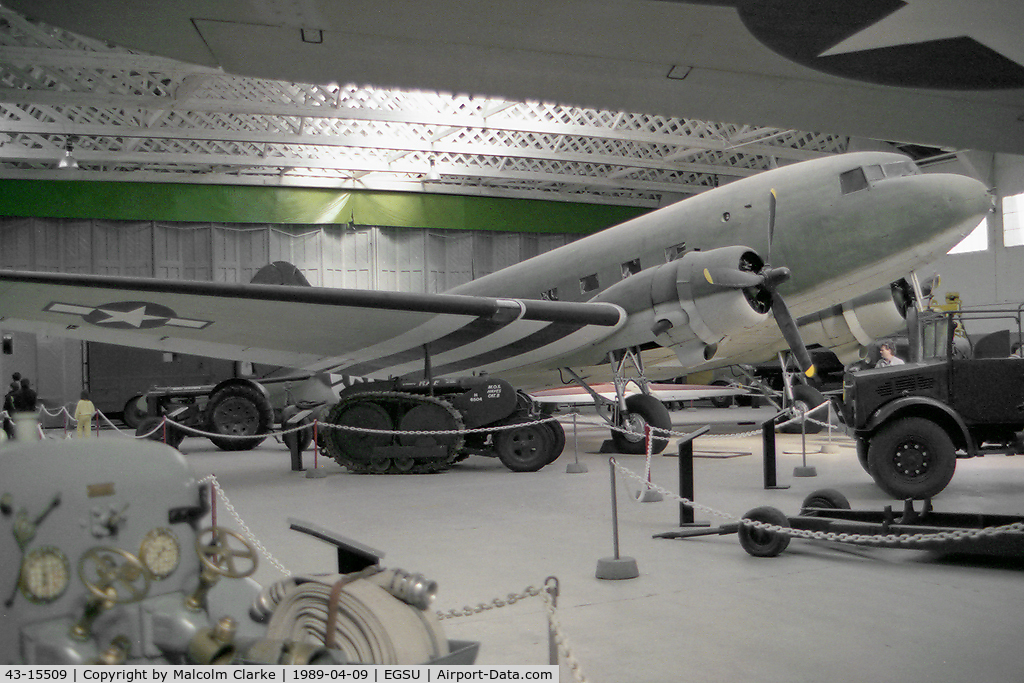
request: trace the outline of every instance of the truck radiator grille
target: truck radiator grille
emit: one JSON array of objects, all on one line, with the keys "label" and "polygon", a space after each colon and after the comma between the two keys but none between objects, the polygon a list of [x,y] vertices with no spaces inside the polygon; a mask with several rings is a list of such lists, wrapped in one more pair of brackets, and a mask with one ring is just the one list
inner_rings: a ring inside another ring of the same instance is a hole
[{"label": "truck radiator grille", "polygon": [[927,391],[933,389],[935,385],[935,378],[930,376],[914,375],[905,375],[893,379],[888,382],[881,384],[877,387],[877,392],[880,397],[887,398],[897,394],[910,393],[917,393]]}]

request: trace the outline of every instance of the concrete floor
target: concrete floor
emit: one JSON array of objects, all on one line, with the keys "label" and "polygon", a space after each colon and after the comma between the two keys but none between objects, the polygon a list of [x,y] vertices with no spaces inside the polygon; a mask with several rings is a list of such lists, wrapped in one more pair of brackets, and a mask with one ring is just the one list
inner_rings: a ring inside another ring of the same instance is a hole
[{"label": "concrete floor", "polygon": [[[204,439],[187,439],[181,448],[197,475],[215,474],[225,494],[250,530],[283,565],[295,573],[332,571],[336,568],[333,547],[288,529],[287,517],[308,520],[385,552],[384,565],[423,573],[440,584],[436,608],[443,611],[503,598],[556,575],[561,588],[557,617],[586,678],[597,683],[698,681],[702,683],[848,681],[1006,682],[1024,677],[1024,651],[1019,642],[1024,619],[1023,560],[953,559],[924,551],[858,548],[795,540],[779,558],[754,558],[743,551],[734,535],[681,540],[653,539],[652,535],[678,528],[677,502],[637,503],[635,483],[618,477],[621,554],[637,559],[639,578],[611,582],[594,578],[598,559],[613,554],[608,456],[596,452],[609,433],[585,413],[578,418],[579,461],[590,471],[569,475],[565,466],[575,459],[572,419],[565,419],[568,443],[562,458],[536,473],[515,474],[495,460],[473,456],[445,474],[412,476],[351,475],[331,461],[320,460],[323,479],[290,472],[287,451],[272,441],[249,453],[224,453]],[[789,489],[764,491],[760,436],[727,435],[765,417],[747,408],[686,410],[673,413],[677,428],[716,422],[712,434],[695,440],[695,500],[737,517],[762,504],[795,516],[808,492],[836,487],[858,508],[877,510],[891,503],[858,465],[851,440],[837,434],[833,452],[820,452],[827,436],[808,436],[807,461],[817,469],[816,478],[794,478],[793,469],[802,462],[799,435],[779,435],[778,478]],[[547,626],[542,600],[534,598],[513,605],[443,622],[448,638],[480,641],[480,664],[546,664]],[[933,503],[941,511],[1023,514],[1024,461],[998,455],[961,462],[951,485]],[[675,491],[678,461],[674,445],[652,461],[653,481]],[[281,572],[267,560],[254,577],[263,584],[281,579]],[[618,456],[621,464],[642,473],[643,456]],[[218,508],[219,524],[235,526],[225,508]],[[697,517],[718,524],[724,520],[698,513]],[[562,681],[574,680],[563,664]]]}]

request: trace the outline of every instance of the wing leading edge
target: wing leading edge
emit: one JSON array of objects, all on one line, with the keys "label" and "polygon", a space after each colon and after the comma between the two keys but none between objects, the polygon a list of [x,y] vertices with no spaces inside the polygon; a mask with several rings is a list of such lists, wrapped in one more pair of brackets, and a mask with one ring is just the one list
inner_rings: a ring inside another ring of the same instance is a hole
[{"label": "wing leading edge", "polygon": [[616,305],[345,289],[181,281],[89,275],[0,271],[0,328],[185,353],[373,377],[399,376],[421,371],[426,347],[437,376],[480,370],[492,372],[544,362],[606,338],[623,323],[625,312]]}]

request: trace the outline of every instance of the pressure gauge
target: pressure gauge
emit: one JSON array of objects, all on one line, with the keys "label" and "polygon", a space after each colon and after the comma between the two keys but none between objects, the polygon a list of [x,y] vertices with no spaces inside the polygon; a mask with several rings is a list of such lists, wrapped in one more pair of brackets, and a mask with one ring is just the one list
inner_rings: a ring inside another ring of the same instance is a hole
[{"label": "pressure gauge", "polygon": [[141,543],[139,558],[155,579],[163,579],[168,577],[178,566],[180,559],[180,545],[174,533],[171,529],[163,527],[153,529],[148,532]]},{"label": "pressure gauge", "polygon": [[31,550],[23,558],[21,571],[20,586],[21,591],[28,600],[35,603],[49,603],[60,597],[69,585],[70,571],[70,564],[64,553],[56,547],[46,546]]}]

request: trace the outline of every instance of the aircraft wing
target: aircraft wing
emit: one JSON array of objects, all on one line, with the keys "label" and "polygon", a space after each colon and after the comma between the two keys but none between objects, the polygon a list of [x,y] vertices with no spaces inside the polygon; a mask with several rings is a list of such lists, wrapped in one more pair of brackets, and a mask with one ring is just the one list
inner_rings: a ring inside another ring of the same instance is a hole
[{"label": "aircraft wing", "polygon": [[438,375],[476,370],[495,371],[545,361],[609,336],[625,320],[625,312],[616,305],[308,287],[197,282],[87,275],[0,271],[0,328],[154,349],[370,377],[422,375],[426,347]]},{"label": "aircraft wing", "polygon": [[[712,398],[723,398],[746,394],[745,390],[736,387],[681,384],[650,384],[651,395],[664,402],[689,401]],[[577,385],[531,391],[530,396],[535,402],[544,404],[571,405],[594,404],[594,399],[586,390]],[[605,399],[614,400],[616,396],[614,386],[611,382],[591,385],[592,389]],[[624,393],[629,396],[640,392],[639,388],[630,383]]]}]

